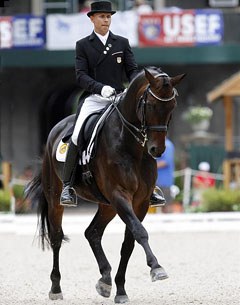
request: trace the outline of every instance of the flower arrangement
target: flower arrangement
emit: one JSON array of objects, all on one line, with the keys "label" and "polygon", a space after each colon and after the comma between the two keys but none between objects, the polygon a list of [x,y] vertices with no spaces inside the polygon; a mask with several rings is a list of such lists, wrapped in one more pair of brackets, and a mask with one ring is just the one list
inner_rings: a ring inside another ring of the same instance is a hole
[{"label": "flower arrangement", "polygon": [[213,112],[209,107],[195,106],[191,106],[185,113],[184,111],[183,118],[184,120],[191,124],[199,123],[205,120],[210,120],[213,114]]}]

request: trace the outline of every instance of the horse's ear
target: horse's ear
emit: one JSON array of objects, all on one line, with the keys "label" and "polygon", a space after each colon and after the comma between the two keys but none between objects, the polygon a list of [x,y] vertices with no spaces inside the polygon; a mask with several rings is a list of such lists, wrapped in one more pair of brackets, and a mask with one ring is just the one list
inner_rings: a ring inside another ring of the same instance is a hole
[{"label": "horse's ear", "polygon": [[146,77],[149,82],[149,83],[153,85],[156,81],[155,77],[153,77],[155,76],[151,74],[147,68],[144,68],[145,74]]},{"label": "horse's ear", "polygon": [[171,78],[171,83],[174,87],[175,86],[179,83],[180,83],[182,79],[186,76],[186,72],[185,74],[178,75],[174,77]]}]

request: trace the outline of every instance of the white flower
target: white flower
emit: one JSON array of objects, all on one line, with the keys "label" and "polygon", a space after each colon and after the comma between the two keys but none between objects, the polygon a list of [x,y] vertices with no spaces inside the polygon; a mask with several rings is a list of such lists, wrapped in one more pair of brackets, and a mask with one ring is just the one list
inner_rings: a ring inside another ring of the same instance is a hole
[{"label": "white flower", "polygon": [[189,108],[183,115],[183,119],[189,123],[198,123],[204,120],[208,120],[212,117],[213,113],[213,112],[210,108],[206,107],[196,106],[191,106],[193,107],[189,107]]}]

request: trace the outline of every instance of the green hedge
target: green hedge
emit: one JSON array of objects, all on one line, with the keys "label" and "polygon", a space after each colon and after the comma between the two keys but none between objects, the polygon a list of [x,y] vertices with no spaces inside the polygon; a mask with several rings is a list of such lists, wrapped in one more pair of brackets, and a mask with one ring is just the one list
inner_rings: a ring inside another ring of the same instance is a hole
[{"label": "green hedge", "polygon": [[0,189],[0,211],[10,211],[10,205],[11,199],[10,192],[7,190]]},{"label": "green hedge", "polygon": [[13,193],[15,198],[18,199],[23,199],[24,195],[24,186],[20,185],[16,185],[18,184],[14,185],[13,186]]},{"label": "green hedge", "polygon": [[[15,202],[15,212],[18,213],[24,213],[29,212],[31,208],[29,200],[24,200],[24,186],[20,185],[14,185],[12,190],[16,201]],[[11,198],[9,190],[0,189],[0,211],[10,211],[11,205]]]},{"label": "green hedge", "polygon": [[207,212],[228,211],[240,211],[240,190],[221,189],[217,189],[213,188],[214,189],[209,189],[203,192],[202,198],[203,198],[202,202],[199,208],[203,212]]}]

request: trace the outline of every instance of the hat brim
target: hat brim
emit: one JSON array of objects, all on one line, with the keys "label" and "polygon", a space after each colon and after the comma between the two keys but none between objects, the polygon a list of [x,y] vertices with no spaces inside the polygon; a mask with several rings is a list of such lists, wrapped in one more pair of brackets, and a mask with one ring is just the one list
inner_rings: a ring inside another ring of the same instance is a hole
[{"label": "hat brim", "polygon": [[88,18],[89,17],[96,13],[110,13],[112,15],[116,13],[116,11],[106,11],[92,10],[94,11],[89,11],[87,14]]}]

